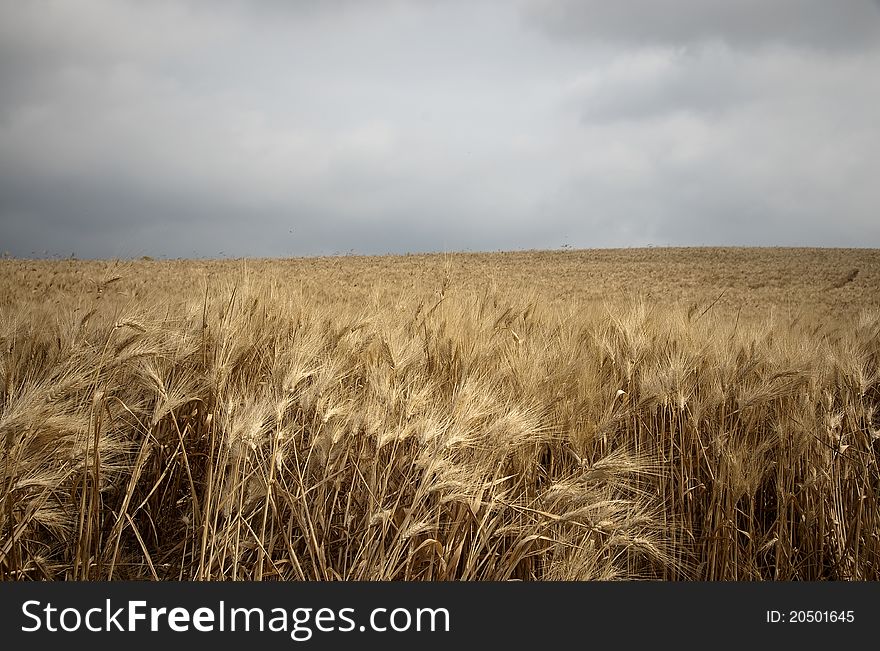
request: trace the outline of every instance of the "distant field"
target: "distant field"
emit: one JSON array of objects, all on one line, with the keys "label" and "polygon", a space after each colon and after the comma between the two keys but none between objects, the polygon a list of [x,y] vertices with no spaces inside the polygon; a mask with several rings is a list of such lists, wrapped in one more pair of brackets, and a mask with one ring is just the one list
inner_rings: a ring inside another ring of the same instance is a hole
[{"label": "distant field", "polygon": [[16,579],[528,580],[641,578],[721,580],[879,580],[880,567],[880,250],[703,248],[602,250],[229,261],[73,261],[0,260],[0,577]]},{"label": "distant field", "polygon": [[432,254],[366,257],[352,256],[275,260],[61,261],[0,260],[4,290],[3,304],[29,299],[69,301],[73,292],[84,297],[105,289],[114,299],[174,298],[204,293],[204,282],[235,281],[245,269],[253,279],[275,282],[280,287],[335,301],[360,301],[377,297],[389,299],[434,291],[446,272],[458,291],[488,286],[502,295],[521,298],[524,291],[550,303],[598,302],[638,296],[666,305],[719,299],[713,309],[764,315],[771,309],[779,313],[830,316],[857,313],[861,308],[880,306],[880,249],[712,248],[651,248],[639,249]]}]

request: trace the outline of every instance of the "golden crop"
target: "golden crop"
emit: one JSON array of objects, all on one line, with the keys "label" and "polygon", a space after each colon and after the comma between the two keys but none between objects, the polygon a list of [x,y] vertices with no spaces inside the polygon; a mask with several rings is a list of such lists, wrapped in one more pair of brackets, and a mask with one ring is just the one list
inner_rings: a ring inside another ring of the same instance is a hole
[{"label": "golden crop", "polygon": [[481,580],[627,579],[880,580],[880,251],[827,249],[635,249],[620,250],[220,261],[0,261],[0,575],[6,579],[160,579]]}]

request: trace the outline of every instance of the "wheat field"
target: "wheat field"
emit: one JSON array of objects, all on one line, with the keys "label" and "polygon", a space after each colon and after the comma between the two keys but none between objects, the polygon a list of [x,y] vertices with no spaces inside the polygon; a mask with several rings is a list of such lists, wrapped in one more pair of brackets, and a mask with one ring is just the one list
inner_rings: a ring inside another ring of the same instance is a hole
[{"label": "wheat field", "polygon": [[711,248],[560,251],[260,260],[1,260],[0,265],[0,576],[6,580],[774,580],[879,580],[880,571],[880,250]]}]

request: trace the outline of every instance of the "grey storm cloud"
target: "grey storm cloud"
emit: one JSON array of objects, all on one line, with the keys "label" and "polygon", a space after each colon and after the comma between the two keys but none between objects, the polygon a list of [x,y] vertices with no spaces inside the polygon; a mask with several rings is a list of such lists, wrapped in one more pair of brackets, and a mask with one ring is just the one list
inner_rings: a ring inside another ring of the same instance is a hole
[{"label": "grey storm cloud", "polygon": [[254,256],[607,246],[721,244],[880,246],[880,186],[873,177],[880,166],[878,5],[870,2],[629,2],[334,2],[154,1],[0,2],[0,250],[19,255],[137,256]]},{"label": "grey storm cloud", "polygon": [[532,0],[528,5],[528,18],[555,35],[579,39],[593,39],[639,45],[687,46],[707,41],[722,41],[733,47],[749,48],[777,44],[833,50],[844,49],[858,49],[877,44],[880,39],[880,3],[876,0],[844,0],[837,2],[822,0],[738,0],[664,0],[660,2],[607,2],[600,0]]}]

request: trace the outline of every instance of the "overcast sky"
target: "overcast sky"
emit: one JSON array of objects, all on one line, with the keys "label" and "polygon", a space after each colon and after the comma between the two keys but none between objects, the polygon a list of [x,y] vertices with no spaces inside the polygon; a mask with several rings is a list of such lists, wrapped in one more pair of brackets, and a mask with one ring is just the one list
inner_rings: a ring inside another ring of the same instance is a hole
[{"label": "overcast sky", "polygon": [[422,1],[248,2],[0,1],[0,250],[17,256],[154,257],[296,256],[321,254],[686,245],[880,246],[880,0],[623,0]]}]

